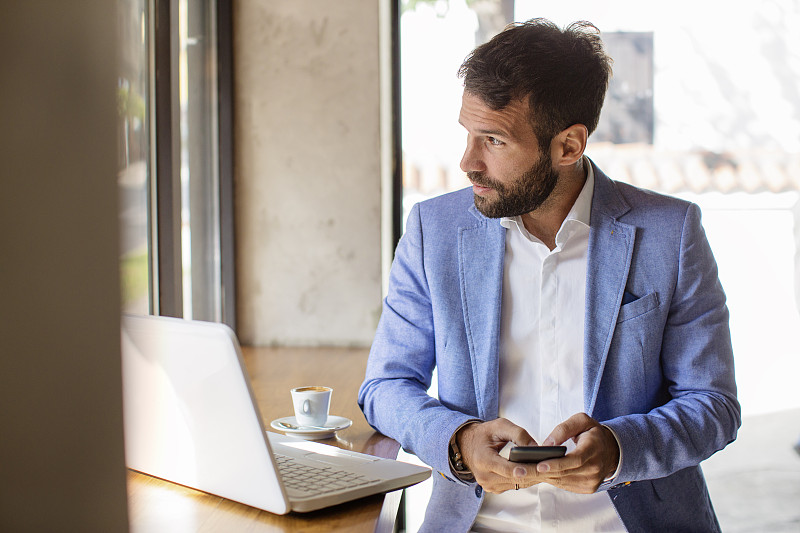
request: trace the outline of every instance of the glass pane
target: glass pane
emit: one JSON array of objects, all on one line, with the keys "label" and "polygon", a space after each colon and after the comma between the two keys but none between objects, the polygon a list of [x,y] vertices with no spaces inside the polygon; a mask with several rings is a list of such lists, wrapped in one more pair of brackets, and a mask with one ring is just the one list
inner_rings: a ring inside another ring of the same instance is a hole
[{"label": "glass pane", "polygon": [[120,71],[117,88],[118,106],[118,141],[119,151],[118,178],[120,200],[122,307],[125,313],[148,314],[151,310],[151,277],[149,211],[150,170],[149,35],[148,0],[124,0],[119,3],[120,61]]},{"label": "glass pane", "polygon": [[217,112],[216,3],[212,0],[181,0],[179,4],[180,76],[182,230],[184,317],[212,321],[221,321],[221,285],[219,233],[218,135]]},{"label": "glass pane", "polygon": [[[791,447],[799,438],[796,421],[800,400],[794,380],[800,372],[800,145],[800,60],[800,39],[796,29],[800,19],[799,3],[765,1],[719,4],[680,0],[643,5],[633,0],[552,2],[512,0],[514,21],[545,17],[562,26],[577,20],[589,20],[599,27],[614,62],[614,74],[598,129],[585,151],[611,178],[691,200],[701,206],[706,232],[719,264],[720,278],[727,293],[740,399],[746,420],[737,442],[704,464],[721,524],[755,531],[773,517],[767,510],[794,505],[785,482],[766,475],[757,491],[743,482],[741,497],[722,487],[745,472],[733,463],[760,430],[777,457],[794,457]],[[415,201],[470,185],[458,167],[466,137],[457,122],[462,86],[455,73],[473,46],[484,42],[480,12],[492,3],[496,12],[507,0],[402,0],[401,50],[404,205],[406,213]],[[747,525],[739,522],[741,504],[766,511],[749,513]]]},{"label": "glass pane", "polygon": [[[800,345],[800,268],[797,261],[800,202],[800,102],[795,83],[800,77],[800,40],[790,24],[800,19],[797,3],[757,2],[731,5],[722,12],[711,7],[699,11],[697,2],[660,3],[645,13],[633,1],[614,1],[615,9],[591,0],[545,4],[531,0],[515,0],[513,20],[545,17],[562,26],[577,20],[589,20],[599,27],[614,62],[614,72],[598,130],[591,138],[586,153],[612,178],[692,200],[702,207],[706,229],[720,266],[720,276],[728,294],[742,402],[747,415],[800,406],[790,378],[800,370],[796,347]],[[465,135],[457,123],[462,87],[456,71],[468,52],[501,29],[508,2],[497,0],[405,0],[401,7],[401,56],[404,211],[423,198],[469,186],[459,166]],[[767,264],[768,274],[752,284],[753,273],[764,273]],[[765,349],[772,355],[766,367],[760,355]],[[736,27],[736,38],[720,38],[729,34]]]},{"label": "glass pane", "polygon": [[513,0],[402,0],[400,21],[403,176],[403,224],[412,205],[422,199],[469,185],[459,167],[465,135],[457,121],[461,102],[462,85],[456,74],[460,64],[476,45],[485,42],[504,28],[513,18]]},{"label": "glass pane", "polygon": [[[723,12],[688,0],[657,4],[645,15],[633,2],[617,1],[612,11],[588,0],[544,6],[532,0],[516,0],[516,16],[519,21],[540,15],[562,25],[585,18],[599,27],[614,62],[614,74],[597,133],[591,137],[586,153],[612,178],[693,201],[702,207],[704,226],[718,262],[722,282],[728,296],[740,399],[745,417],[800,407],[791,376],[800,372],[797,348],[800,344],[800,316],[795,290],[797,283],[798,225],[800,150],[800,101],[796,89],[800,40],[789,22],[800,18],[797,3],[761,2],[730,4]],[[736,38],[730,38],[731,28],[736,28]]]}]

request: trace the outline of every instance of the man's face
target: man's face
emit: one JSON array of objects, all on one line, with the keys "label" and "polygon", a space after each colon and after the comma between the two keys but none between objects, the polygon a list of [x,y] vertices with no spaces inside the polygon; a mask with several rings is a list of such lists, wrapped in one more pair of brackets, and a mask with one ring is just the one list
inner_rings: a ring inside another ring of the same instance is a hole
[{"label": "man's face", "polygon": [[467,145],[460,166],[473,184],[476,208],[486,216],[492,218],[508,217],[526,214],[535,210],[550,196],[558,180],[558,175],[553,168],[549,151],[541,151],[528,119],[529,114],[527,101],[515,100],[501,110],[493,110],[478,97],[464,91],[459,121],[468,132]]}]

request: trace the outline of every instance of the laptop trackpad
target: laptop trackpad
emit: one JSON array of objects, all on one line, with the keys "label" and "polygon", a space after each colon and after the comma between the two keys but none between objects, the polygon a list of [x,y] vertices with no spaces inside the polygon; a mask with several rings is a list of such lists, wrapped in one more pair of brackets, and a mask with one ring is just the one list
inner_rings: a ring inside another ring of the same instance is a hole
[{"label": "laptop trackpad", "polygon": [[380,461],[382,458],[356,452],[341,449],[334,446],[276,434],[267,431],[267,434],[274,451],[298,458],[322,462],[333,465],[356,466]]},{"label": "laptop trackpad", "polygon": [[358,465],[371,463],[380,459],[376,457],[360,456],[354,456],[344,453],[327,455],[316,453],[308,453],[304,458],[329,464],[339,466]]}]

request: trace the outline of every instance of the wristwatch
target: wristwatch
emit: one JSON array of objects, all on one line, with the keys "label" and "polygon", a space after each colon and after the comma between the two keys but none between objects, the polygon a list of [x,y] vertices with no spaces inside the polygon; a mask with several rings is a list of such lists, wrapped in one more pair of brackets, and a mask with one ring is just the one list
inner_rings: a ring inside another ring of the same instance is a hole
[{"label": "wristwatch", "polygon": [[456,439],[456,434],[465,426],[472,423],[478,423],[478,420],[471,420],[460,426],[454,432],[449,442],[449,460],[452,471],[457,477],[463,481],[474,481],[474,476],[468,467],[464,464],[462,455],[459,449]]}]

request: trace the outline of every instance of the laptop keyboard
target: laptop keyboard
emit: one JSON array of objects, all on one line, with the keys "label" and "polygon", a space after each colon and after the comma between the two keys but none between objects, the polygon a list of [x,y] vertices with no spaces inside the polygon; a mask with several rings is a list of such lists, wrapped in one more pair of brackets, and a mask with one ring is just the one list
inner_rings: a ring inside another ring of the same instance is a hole
[{"label": "laptop keyboard", "polygon": [[324,465],[314,466],[303,464],[291,457],[275,453],[274,456],[276,460],[282,480],[288,492],[298,495],[307,496],[332,492],[358,486],[363,486],[378,482],[380,479],[373,479],[345,470],[338,470],[333,466]]}]

